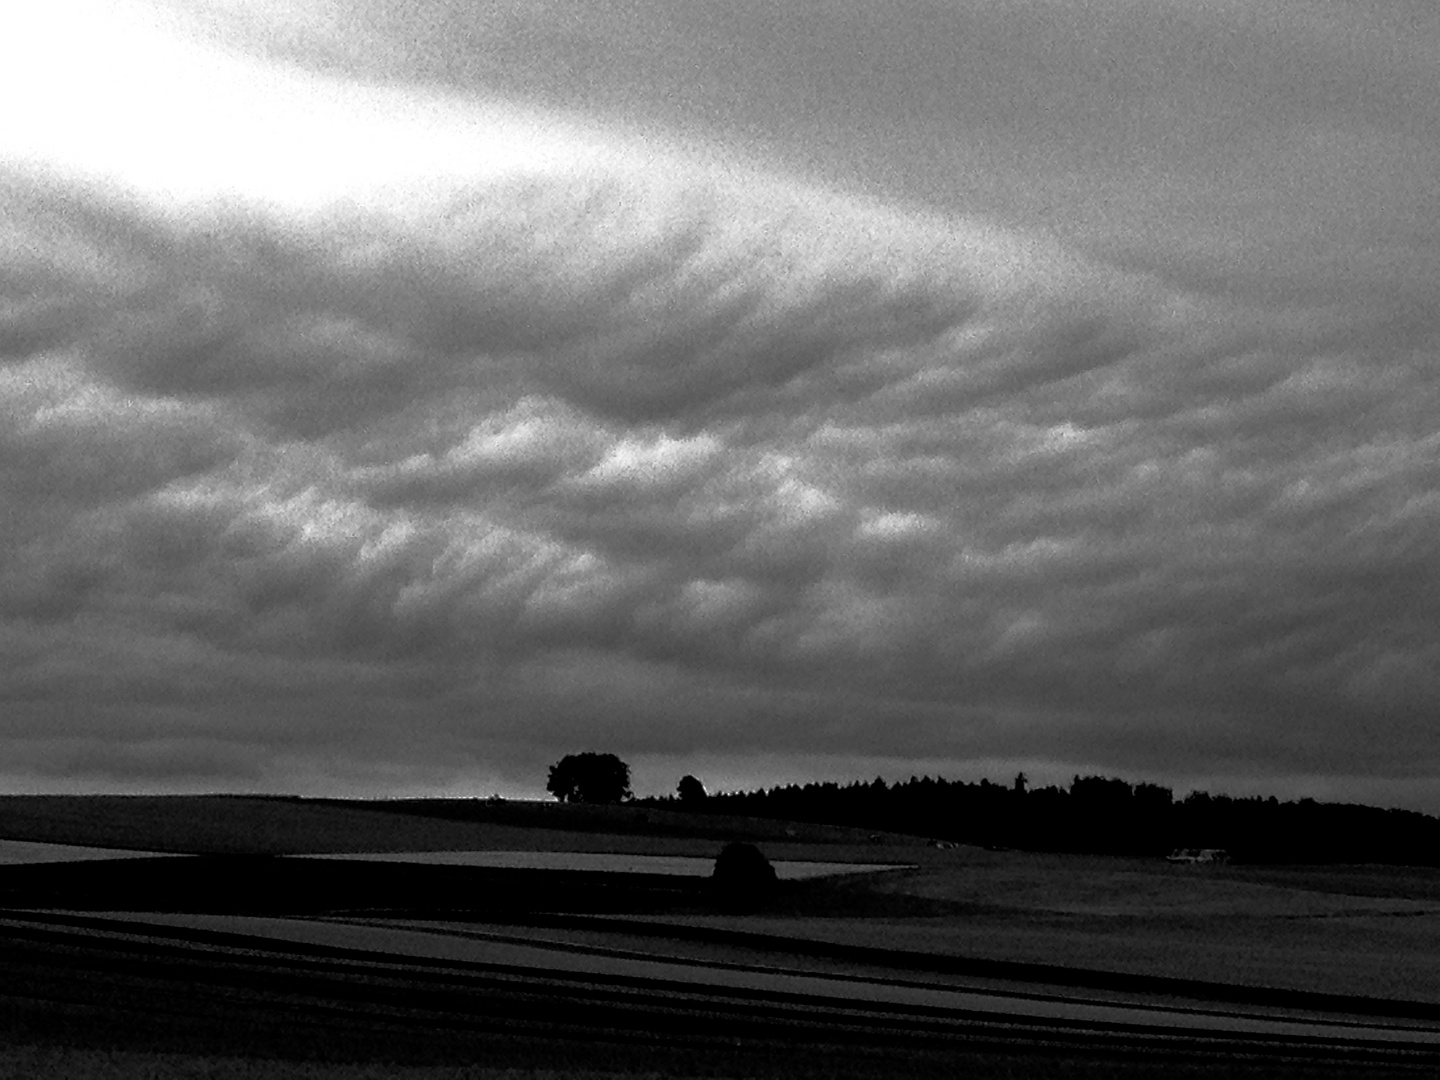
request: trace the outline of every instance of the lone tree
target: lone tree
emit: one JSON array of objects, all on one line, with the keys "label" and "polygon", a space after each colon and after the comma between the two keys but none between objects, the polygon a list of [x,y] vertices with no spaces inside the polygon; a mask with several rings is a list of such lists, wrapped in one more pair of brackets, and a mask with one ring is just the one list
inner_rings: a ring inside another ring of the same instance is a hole
[{"label": "lone tree", "polygon": [[579,754],[567,755],[550,767],[546,790],[563,802],[619,804],[632,796],[629,766],[615,755],[585,752]]},{"label": "lone tree", "polygon": [[696,776],[686,774],[679,782],[677,786],[677,792],[681,803],[696,803],[703,802],[707,797],[707,793],[703,784]]}]

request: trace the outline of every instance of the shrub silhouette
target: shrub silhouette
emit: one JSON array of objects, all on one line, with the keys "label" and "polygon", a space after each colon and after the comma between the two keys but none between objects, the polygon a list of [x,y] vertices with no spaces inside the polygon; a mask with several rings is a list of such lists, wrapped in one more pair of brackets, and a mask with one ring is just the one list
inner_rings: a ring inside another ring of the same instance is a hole
[{"label": "shrub silhouette", "polygon": [[776,872],[764,854],[751,843],[733,842],[726,845],[717,857],[711,880],[712,893],[718,905],[729,911],[753,911],[763,906],[773,898],[778,888]]}]

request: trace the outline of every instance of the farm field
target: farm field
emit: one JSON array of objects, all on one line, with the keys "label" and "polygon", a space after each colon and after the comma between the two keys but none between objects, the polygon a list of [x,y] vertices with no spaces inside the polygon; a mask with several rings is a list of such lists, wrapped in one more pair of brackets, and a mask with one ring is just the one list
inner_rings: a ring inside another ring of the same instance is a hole
[{"label": "farm field", "polygon": [[[735,1062],[735,1075],[809,1075],[815,1059],[831,1059],[826,1075],[888,1075],[897,1065],[968,1066],[972,1075],[1012,1075],[986,1069],[1027,1052],[1026,1075],[1114,1075],[1217,1056],[1232,1068],[1247,1061],[1271,1075],[1341,1075],[1399,1073],[1436,1064],[1440,1022],[1409,1017],[1375,1017],[1238,1002],[1111,1000],[1017,983],[977,988],[962,977],[914,981],[883,970],[820,972],[802,959],[787,966],[663,960],[603,949],[570,949],[470,927],[415,926],[385,921],[130,913],[14,913],[4,916],[6,967],[19,978],[2,997],[32,1025],[63,1024],[68,1044],[105,1022],[164,1041],[173,1053],[191,1039],[218,1052],[234,1046],[237,1023],[249,1049],[285,1057],[322,1050],[402,1061],[528,1052],[550,1062],[557,1047],[593,1046],[598,1058],[690,1055],[690,1066],[661,1075],[713,1075],[694,1067],[719,1049],[769,1056],[770,1071]],[[43,996],[43,1007],[24,1017],[22,985]],[[839,1068],[834,1053],[847,1045],[859,1055]],[[83,983],[71,978],[77,954],[86,957]],[[776,1072],[773,1057],[784,1047],[791,1059]]]},{"label": "farm field", "polygon": [[109,860],[127,858],[154,858],[168,853],[87,846],[81,845],[0,839],[0,867],[45,864],[43,863]]},{"label": "farm field", "polygon": [[[1390,867],[1202,867],[1169,865],[1160,860],[960,850],[949,866],[938,860],[913,873],[897,873],[866,883],[875,907],[930,904],[933,914],[829,919],[819,923],[776,916],[768,924],[779,936],[804,935],[847,944],[868,943],[890,948],[1270,986],[1440,1002],[1440,871]],[[724,917],[678,920],[728,926]]]},{"label": "farm field", "polygon": [[[90,1051],[133,1057],[133,1076],[165,1076],[195,1054],[243,1070],[250,1059],[311,1065],[337,1077],[378,1063],[414,1070],[463,1065],[477,1075],[787,1075],[864,1076],[960,1068],[974,1076],[1225,1075],[1430,1075],[1440,1066],[1440,882],[1432,871],[1366,867],[1180,867],[1148,860],[929,848],[922,839],[618,807],[467,803],[420,806],[218,797],[174,800],[0,799],[0,851],[47,853],[37,843],[81,845],[86,861],[0,864],[0,1063],[50,1053],[58,1075],[81,1075]],[[776,864],[794,864],[824,876],[785,879],[771,901],[747,915],[717,909],[701,873],[727,838],[755,841]],[[308,1016],[315,1038],[297,1036],[293,1017]],[[195,856],[145,859],[144,850]]]},{"label": "farm field", "polygon": [[[682,877],[708,877],[713,869],[714,858],[698,856],[571,851],[488,850],[484,851],[402,852],[331,854],[312,857],[353,862],[375,862],[438,866],[461,866],[503,869],[595,872],[600,873],[653,874]],[[864,863],[777,859],[771,861],[779,880],[802,880],[846,874],[908,869],[904,864]]]},{"label": "farm field", "polygon": [[886,834],[875,841],[863,830],[674,811],[646,811],[625,807],[469,800],[375,802],[215,795],[205,796],[0,796],[0,839],[205,855],[257,855],[423,851],[498,850],[568,851],[713,856],[719,843],[740,840],[764,843],[772,858],[820,857],[833,861],[915,861],[904,854],[927,850],[921,839]]},{"label": "farm field", "polygon": [[1078,1022],[1091,1026],[1189,1034],[1238,1033],[1318,1041],[1359,1040],[1440,1048],[1440,1015],[1429,1021],[1394,1017],[1365,1018],[1357,1014],[1307,1012],[1278,1005],[1205,1006],[1203,998],[1155,1003],[1114,995],[1039,993],[1033,985],[995,980],[979,987],[962,974],[933,974],[927,979],[902,978],[878,964],[845,964],[841,970],[820,970],[800,955],[785,964],[703,960],[609,948],[575,947],[555,938],[535,939],[461,925],[426,924],[418,926],[394,920],[304,919],[238,915],[147,913],[99,913],[81,918],[16,914],[9,924],[19,931],[64,929],[74,936],[142,938],[151,933],[166,946],[192,941],[220,951],[242,942],[250,956],[271,948],[341,958],[352,963],[399,961],[473,969],[544,972],[546,977],[600,980],[609,985],[662,987],[669,993],[762,998],[773,1005],[787,1000],[860,1010],[874,1009],[999,1022],[1019,1020]]}]

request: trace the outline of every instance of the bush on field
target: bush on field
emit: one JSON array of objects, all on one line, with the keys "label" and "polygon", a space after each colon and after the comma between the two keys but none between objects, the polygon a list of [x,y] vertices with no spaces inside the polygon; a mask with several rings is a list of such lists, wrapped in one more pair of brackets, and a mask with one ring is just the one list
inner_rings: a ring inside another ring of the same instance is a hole
[{"label": "bush on field", "polygon": [[717,858],[711,879],[712,892],[716,901],[721,907],[731,911],[754,911],[772,900],[778,888],[776,872],[764,854],[751,843],[733,842],[726,845]]}]

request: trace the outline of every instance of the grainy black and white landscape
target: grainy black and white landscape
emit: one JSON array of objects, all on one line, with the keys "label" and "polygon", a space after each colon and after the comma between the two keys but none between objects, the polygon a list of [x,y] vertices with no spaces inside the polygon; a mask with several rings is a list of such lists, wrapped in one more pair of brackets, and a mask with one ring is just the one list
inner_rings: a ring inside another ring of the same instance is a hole
[{"label": "grainy black and white landscape", "polygon": [[[56,1075],[174,1075],[447,1075],[458,1067],[674,1075],[889,1075],[965,1068],[978,1076],[1245,1069],[1272,1076],[1433,1065],[1435,858],[1396,859],[1440,803],[1440,17],[1428,0],[48,0],[0,11],[0,796],[6,1071]],[[1276,799],[1273,820],[1310,821],[1316,802],[1366,803],[1405,836],[1346,834],[1343,865],[1321,831],[1224,865],[1177,867],[1104,834],[1039,853],[925,846],[969,827],[796,831],[667,806],[545,807],[546,767],[581,751],[619,755],[642,801],[693,777],[715,794],[809,781],[1026,780],[1033,794],[1087,778],[1167,792],[1152,844],[1192,794]],[[748,914],[719,907],[704,874],[726,842],[750,839],[778,868],[777,893]]]}]

